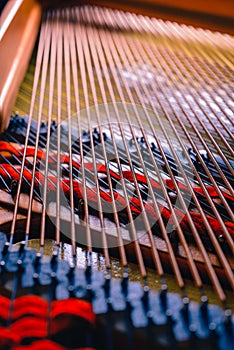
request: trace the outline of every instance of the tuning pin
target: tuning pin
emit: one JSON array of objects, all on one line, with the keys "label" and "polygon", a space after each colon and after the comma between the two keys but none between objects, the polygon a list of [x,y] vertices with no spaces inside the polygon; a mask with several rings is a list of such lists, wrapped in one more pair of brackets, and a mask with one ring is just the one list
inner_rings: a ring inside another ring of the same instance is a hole
[{"label": "tuning pin", "polygon": [[160,299],[162,308],[165,310],[167,307],[167,289],[168,289],[166,284],[164,284],[166,283],[162,284],[160,295]]},{"label": "tuning pin", "polygon": [[19,256],[20,256],[24,253],[26,245],[26,242],[25,241],[21,241],[19,249]]},{"label": "tuning pin", "polygon": [[41,254],[39,253],[37,253],[36,256],[34,263],[35,270],[36,269],[38,269],[41,259]]},{"label": "tuning pin", "polygon": [[224,321],[225,327],[228,332],[228,333],[232,334],[233,333],[232,322],[232,313],[231,309],[226,309],[224,313]]},{"label": "tuning pin", "polygon": [[175,321],[173,317],[172,311],[169,309],[166,311],[167,322],[170,327],[174,327],[173,326],[175,323]]},{"label": "tuning pin", "polygon": [[109,273],[108,272],[105,276],[105,281],[103,286],[105,294],[105,297],[107,305],[108,311],[109,311],[113,310],[112,306],[111,289],[111,277]]},{"label": "tuning pin", "polygon": [[75,272],[75,265],[73,264],[71,264],[67,275],[68,277],[69,282],[73,283],[74,282]]},{"label": "tuning pin", "polygon": [[89,285],[91,282],[92,271],[92,267],[89,263],[86,267],[85,274],[86,280]]},{"label": "tuning pin", "polygon": [[109,298],[110,296],[110,291],[111,277],[109,273],[108,272],[105,276],[105,281],[103,286],[105,293],[106,298]]},{"label": "tuning pin", "polygon": [[20,288],[22,280],[22,275],[24,270],[23,261],[20,257],[17,261],[17,271],[18,285]]},{"label": "tuning pin", "polygon": [[197,349],[197,338],[198,340],[197,333],[197,329],[195,325],[196,324],[191,324],[189,328],[190,334],[190,349],[193,350]]},{"label": "tuning pin", "polygon": [[75,265],[71,264],[73,265],[70,265],[70,268],[67,275],[69,284],[68,286],[68,290],[70,297],[74,297],[75,296],[74,293],[74,287],[75,271]]},{"label": "tuning pin", "polygon": [[23,264],[23,263],[22,259],[18,259],[17,262],[18,269],[21,269]]},{"label": "tuning pin", "polygon": [[38,272],[34,272],[33,274],[34,288],[36,288],[39,284],[39,273]]},{"label": "tuning pin", "polygon": [[126,268],[123,274],[122,281],[121,280],[122,291],[124,295],[126,304],[126,310],[125,310],[127,313],[129,322],[132,324],[131,316],[132,306],[130,302],[128,297],[128,293],[129,279],[128,268]]},{"label": "tuning pin", "polygon": [[143,292],[142,300],[144,307],[145,310],[148,314],[149,308],[149,293],[150,289],[148,285],[145,285],[143,289],[144,293]]},{"label": "tuning pin", "polygon": [[74,298],[75,296],[74,290],[75,290],[74,286],[73,285],[69,285],[67,288],[68,292],[69,292],[69,296],[70,298]]},{"label": "tuning pin", "polygon": [[55,251],[52,255],[50,262],[51,267],[52,271],[56,271],[58,262],[58,256],[56,252]]},{"label": "tuning pin", "polygon": [[201,303],[200,308],[203,319],[207,322],[208,322],[208,299],[206,295],[203,295],[201,298]]},{"label": "tuning pin", "polygon": [[128,291],[128,288],[129,276],[127,271],[126,270],[123,274],[123,277],[121,282],[123,294],[126,296]]},{"label": "tuning pin", "polygon": [[41,262],[41,254],[39,253],[38,252],[34,261],[34,264],[35,272],[33,273],[34,287],[37,287],[39,284],[39,269]]},{"label": "tuning pin", "polygon": [[2,282],[1,276],[5,270],[5,264],[6,264],[5,260],[2,259],[0,262],[0,286]]},{"label": "tuning pin", "polygon": [[86,299],[90,302],[92,302],[93,298],[94,300],[95,294],[91,284],[87,284],[86,289]]},{"label": "tuning pin", "polygon": [[50,273],[51,283],[52,299],[56,299],[56,293],[57,281],[58,283],[57,279],[57,276],[55,271],[53,271]]},{"label": "tuning pin", "polygon": [[[5,265],[6,263],[5,258],[8,252],[10,244],[9,242],[5,242],[2,252],[2,258],[0,262],[0,276],[3,272],[4,270],[5,272]],[[0,282],[1,284],[1,279]]]},{"label": "tuning pin", "polygon": [[209,337],[211,348],[213,350],[218,350],[220,349],[218,343],[219,336],[216,329],[216,324],[213,322],[209,324],[209,329],[210,333]]},{"label": "tuning pin", "polygon": [[173,319],[173,314],[172,310],[168,309],[167,309],[165,314],[167,319],[167,335],[169,344],[171,349],[175,349],[177,347],[176,345],[176,341],[174,329],[174,326],[176,322],[174,318]]},{"label": "tuning pin", "polygon": [[23,266],[23,258],[25,250],[26,244],[25,240],[24,242],[23,240],[20,244],[19,251],[18,249],[19,259],[17,261],[18,273],[17,271],[18,277],[18,284],[21,285],[21,280],[24,267]]},{"label": "tuning pin", "polygon": [[7,254],[9,249],[10,243],[9,242],[5,242],[2,252],[2,257],[5,257]]},{"label": "tuning pin", "polygon": [[189,307],[190,301],[188,297],[184,297],[182,301],[183,302],[183,306],[181,310],[183,316],[185,321],[186,321],[187,324],[189,324]]}]

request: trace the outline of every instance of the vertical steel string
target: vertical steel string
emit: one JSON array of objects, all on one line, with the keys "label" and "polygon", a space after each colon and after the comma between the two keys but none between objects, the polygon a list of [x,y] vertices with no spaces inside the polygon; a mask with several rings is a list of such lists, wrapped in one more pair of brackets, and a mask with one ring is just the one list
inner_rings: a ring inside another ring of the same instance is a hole
[{"label": "vertical steel string", "polygon": [[32,173],[32,179],[29,196],[28,213],[27,212],[26,228],[25,230],[26,236],[29,236],[31,224],[32,211],[33,197],[34,196],[35,176],[37,161],[37,155],[39,147],[39,143],[40,131],[41,124],[43,111],[43,106],[45,94],[45,89],[47,77],[49,57],[51,41],[51,37],[52,33],[51,34],[50,17],[50,13],[48,13],[48,29],[45,38],[45,46],[42,66],[41,77],[40,89],[39,100],[39,107],[38,112],[37,127],[35,145],[35,151],[31,173]]},{"label": "vertical steel string", "polygon": [[[106,114],[108,118],[108,127],[110,131],[114,150],[116,158],[120,169],[120,162],[118,158],[118,152],[114,136],[113,128],[112,128],[110,116],[110,112],[107,105],[107,99],[102,79],[100,75],[100,67],[95,50],[94,44],[92,39],[92,35],[89,34],[89,28],[86,28],[86,34],[87,38],[90,48],[90,54],[93,56],[89,58],[89,62],[93,58],[94,71],[91,64],[87,66],[89,66],[89,77],[94,98],[94,102],[98,125],[104,160],[107,170],[107,179],[109,187],[110,193],[111,203],[113,210],[114,221],[117,229],[118,245],[119,250],[123,267],[127,270],[127,264],[126,253],[124,247],[123,239],[121,235],[121,232],[119,218],[114,196],[114,192],[112,182],[109,171],[108,160],[103,134],[101,118],[98,106],[98,100],[96,90],[96,86],[93,78],[95,73],[98,79],[99,87],[100,88],[105,110]],[[120,180],[123,181],[123,179]]]},{"label": "vertical steel string", "polygon": [[[26,159],[26,154],[27,148],[30,132],[31,123],[33,118],[34,104],[36,98],[36,94],[37,88],[39,81],[40,69],[45,48],[44,44],[44,40],[45,34],[48,29],[48,22],[42,27],[39,42],[37,58],[33,86],[32,95],[27,128],[25,140],[25,146],[22,161],[17,191],[15,200],[15,204],[13,213],[13,217],[10,232],[10,250],[13,243],[17,220],[17,215],[19,208],[21,189],[23,181],[24,176],[23,175]],[[22,266],[24,255],[24,247],[27,246],[29,231],[26,226],[25,235],[25,242],[21,242],[21,248],[19,249],[19,253],[17,263],[17,269],[15,273],[14,272],[13,285],[10,300],[9,313],[7,323],[9,328],[11,324],[14,308],[14,303],[22,274]],[[30,210],[31,212],[30,199],[29,201],[28,211],[30,215]],[[30,220],[30,216],[27,222],[27,227]],[[35,164],[35,157],[34,162]]]},{"label": "vertical steel string", "polygon": [[81,184],[83,192],[83,197],[84,213],[80,216],[85,215],[82,221],[85,226],[86,234],[86,244],[88,253],[92,253],[92,241],[89,222],[89,214],[87,194],[86,187],[86,179],[84,163],[84,154],[82,136],[82,132],[80,120],[80,112],[81,112],[79,95],[78,68],[77,54],[76,41],[76,24],[74,12],[75,10],[71,9],[71,13],[70,34],[69,38],[70,42],[69,43],[71,59],[72,73],[74,90],[76,107],[76,112],[77,116],[76,116],[78,128],[78,134],[80,154],[81,173],[82,179],[82,184]]},{"label": "vertical steel string", "polygon": [[47,135],[47,140],[45,154],[45,167],[43,175],[45,179],[43,189],[43,194],[42,199],[43,199],[41,219],[40,236],[40,241],[41,249],[43,249],[45,243],[46,227],[46,214],[47,206],[48,184],[49,165],[50,141],[50,133],[52,122],[53,101],[54,95],[54,86],[55,74],[57,47],[57,37],[55,21],[55,14],[54,11],[51,15],[49,26],[51,31],[51,40],[50,55],[48,59],[49,61],[49,98],[47,126],[48,130]]},{"label": "vertical steel string", "polygon": [[[225,259],[224,257],[221,249],[219,249],[219,255],[221,258],[221,259],[223,262],[226,272],[228,271],[226,270],[229,270],[228,275],[229,273],[230,281],[230,283],[232,283],[231,281],[234,281],[232,280],[233,276],[233,275],[230,269],[229,269],[229,265]],[[145,51],[140,48],[136,47],[135,50],[135,52],[142,52]],[[220,248],[216,243],[216,249],[219,248]],[[200,204],[196,203],[198,207],[198,205]],[[202,210],[201,213],[203,214]],[[128,22],[129,24],[129,21]],[[206,226],[207,228],[207,225]]]},{"label": "vertical steel string", "polygon": [[[123,94],[118,77],[117,78],[116,73],[113,68],[116,63],[118,67],[117,58],[114,54],[115,50],[111,45],[111,40],[109,40],[106,32],[101,32],[100,37],[103,47],[105,53],[109,62],[109,66],[115,82],[116,86],[121,97],[122,101],[124,101],[124,97]],[[164,237],[167,243],[169,251],[171,252],[170,256],[173,268],[175,272],[179,286],[183,289],[184,285],[176,260],[173,253],[173,250],[170,244],[163,222],[161,221],[161,217],[152,189],[150,181],[148,180],[148,186],[151,191],[151,195],[154,202],[154,208],[156,211],[158,219],[159,217],[159,222],[161,226],[164,233]],[[157,254],[150,230],[149,229],[150,238],[149,236],[152,246],[152,250],[153,254]],[[129,154],[126,143],[124,133],[123,136],[123,141],[125,144],[125,151]],[[138,156],[141,157],[141,164],[144,168],[144,163],[138,148]],[[147,171],[144,170],[144,175],[148,178]],[[154,164],[156,173],[157,173],[157,166],[158,165]],[[135,138],[133,130],[131,132],[132,137]],[[136,139],[134,144],[137,145]],[[104,23],[104,15],[102,20]],[[135,113],[137,116],[137,112],[135,109]],[[128,114],[126,110],[126,115]],[[155,261],[157,261],[154,256]],[[113,54],[113,58],[111,57]],[[98,14],[99,16],[99,11]]]},{"label": "vertical steel string", "polygon": [[[170,60],[170,62],[175,64],[175,68],[178,76],[178,80],[184,82],[182,81],[186,79],[191,83],[191,87],[193,82],[191,76],[197,77],[195,78],[202,86],[205,91],[208,80],[204,73],[208,70],[212,77],[217,83],[217,76],[213,72],[209,70],[205,62],[203,62],[203,66],[201,69],[195,58],[190,58],[189,52],[193,52],[194,50],[194,55],[196,55],[198,50],[200,54],[199,46],[196,46],[196,48],[191,48],[187,46],[185,41],[178,41],[178,48],[180,48],[180,52],[170,54],[173,57],[167,56]],[[206,95],[201,95],[200,89],[196,89],[196,95],[194,99],[208,121],[227,148],[230,154],[234,157],[234,152],[232,148],[227,141],[205,109],[200,100],[201,99],[204,99],[209,107],[209,108],[216,116],[218,120],[222,125],[227,133],[229,133],[232,140],[234,140],[234,136],[230,132],[223,121],[217,114],[214,108],[212,103],[208,100]],[[204,123],[202,119],[198,117],[196,113],[194,114],[198,122],[206,133],[211,142],[215,147],[218,153],[228,168],[230,172],[234,175],[234,171],[224,154],[222,150]],[[215,101],[223,113],[227,116],[220,103],[215,99],[215,95],[212,89],[209,89],[209,94],[213,97],[212,100]],[[164,39],[165,47],[169,47],[168,41]],[[186,58],[181,65],[181,59],[179,58],[183,59],[183,53]],[[166,36],[165,29],[163,32],[165,39],[169,34],[168,32]],[[186,100],[190,105],[190,101],[185,93]],[[190,83],[187,90],[190,91]],[[174,34],[171,34],[172,39]],[[200,97],[199,100],[196,96]]]},{"label": "vertical steel string", "polygon": [[[77,23],[75,35],[76,39],[76,43],[78,60],[79,64],[82,83],[82,90],[85,101],[86,112],[87,116],[88,130],[90,141],[91,150],[91,155],[93,160],[94,168],[94,174],[97,175],[96,159],[93,139],[92,130],[92,126],[90,112],[90,107],[88,90],[87,81],[86,69],[85,60],[86,56],[85,37],[83,32],[81,26]],[[105,261],[107,270],[110,270],[110,261],[108,249],[108,246],[104,229],[104,220],[100,195],[100,190],[97,176],[95,176],[95,184],[97,191],[97,200],[99,219],[101,227],[102,247],[105,258]],[[77,17],[77,11],[76,14]]]},{"label": "vertical steel string", "polygon": [[[137,240],[137,234],[136,229],[134,225],[132,213],[130,207],[128,196],[125,183],[123,179],[123,176],[121,175],[122,181],[122,188],[124,193],[124,197],[126,201],[126,208],[129,220],[130,230],[132,236],[132,240],[134,244],[136,254],[141,272],[142,275],[145,280],[147,275],[144,262],[143,259],[139,244]],[[118,164],[118,168],[121,174],[121,172],[121,168],[120,164]],[[130,163],[131,161],[131,159],[129,155],[127,158]],[[118,115],[118,112],[115,108],[116,115]],[[123,141],[125,141],[125,137],[123,135]],[[119,123],[119,128],[121,124],[122,123]]]},{"label": "vertical steel string", "polygon": [[[214,186],[218,193],[221,200],[231,219],[234,220],[234,214],[223,195],[218,185],[217,185],[205,163],[198,151],[197,147],[192,140],[188,132],[185,127],[181,122],[178,114],[172,105],[173,111],[184,133],[196,152],[205,172],[206,172],[211,182]],[[212,200],[206,190],[204,185],[192,164],[190,159],[185,148],[185,154],[192,167],[194,168],[194,172],[199,183],[203,190],[206,194],[206,197],[215,215],[218,219],[220,224],[224,230],[225,236],[230,246],[233,250],[233,243],[231,238],[221,218],[219,213],[215,207]],[[152,52],[151,48],[148,44],[145,49],[151,60],[153,60],[154,55],[158,53]],[[176,129],[175,129],[170,117],[163,106],[162,107],[166,116],[173,128],[175,133],[177,133]],[[157,81],[157,84],[160,88],[167,99],[167,96],[161,83]],[[164,61],[162,56],[159,57],[162,58],[157,61],[164,67]],[[181,106],[182,111],[188,120],[188,116],[186,110]],[[152,82],[152,89],[156,89]],[[140,51],[144,54],[144,49]],[[176,100],[176,95],[172,92],[175,97]],[[172,87],[170,91],[173,91]],[[194,124],[192,128],[195,128]],[[145,47],[145,45],[142,46]],[[154,108],[154,106],[151,107]],[[160,100],[159,101],[160,104]]]},{"label": "vertical steel string", "polygon": [[[213,276],[213,277],[216,281],[217,282],[218,282],[216,277],[214,273]],[[222,293],[220,294],[221,297],[221,294],[222,294],[222,297],[223,299],[224,297],[223,301],[225,298],[225,297]],[[232,274],[231,272],[231,275],[229,270],[229,274],[230,279],[231,282],[231,277],[230,277]],[[119,34],[116,40],[117,42],[117,39],[119,43]],[[203,246],[200,241],[200,247],[203,248]],[[226,264],[223,266],[227,267],[230,266]],[[210,266],[209,262],[209,259],[207,259],[207,262]],[[193,224],[190,220],[190,226],[191,224],[194,225]],[[218,289],[220,293],[222,291],[219,289]],[[129,23],[129,21],[124,22],[127,23]],[[195,229],[193,226],[193,231]],[[120,47],[121,47],[121,45],[117,46]],[[210,272],[210,269],[207,270]],[[140,51],[139,49],[136,50]],[[197,238],[199,239],[198,235]]]},{"label": "vertical steel string", "polygon": [[19,209],[20,197],[23,180],[23,174],[25,166],[26,158],[26,154],[27,148],[30,132],[31,123],[34,116],[34,106],[36,98],[38,84],[39,84],[40,71],[43,57],[45,48],[45,38],[48,30],[48,24],[45,20],[42,25],[40,33],[36,63],[32,92],[28,122],[25,139],[25,144],[24,151],[21,164],[20,177],[18,182],[18,186],[16,195],[12,221],[10,232],[10,244],[14,243],[13,242],[17,219],[17,214]]},{"label": "vertical steel string", "polygon": [[74,201],[73,178],[72,152],[72,148],[71,129],[72,128],[71,119],[71,64],[69,44],[70,29],[69,20],[70,18],[69,13],[69,9],[65,9],[67,10],[62,10],[62,18],[65,22],[63,28],[63,50],[65,70],[65,77],[66,99],[66,107],[68,126],[68,143],[69,165],[69,174],[70,196],[70,210],[71,216],[70,231],[73,257],[77,256],[76,255],[76,250],[75,227],[75,222]]},{"label": "vertical steel string", "polygon": [[61,211],[60,204],[60,193],[61,189],[60,185],[61,181],[61,166],[60,162],[61,144],[61,113],[62,91],[62,82],[63,74],[62,76],[63,58],[63,51],[62,34],[62,30],[60,20],[60,13],[58,9],[56,12],[56,32],[57,42],[56,61],[56,65],[57,87],[57,127],[56,131],[57,135],[57,163],[56,172],[57,176],[56,185],[56,222],[55,235],[57,247],[60,242],[60,209]]}]

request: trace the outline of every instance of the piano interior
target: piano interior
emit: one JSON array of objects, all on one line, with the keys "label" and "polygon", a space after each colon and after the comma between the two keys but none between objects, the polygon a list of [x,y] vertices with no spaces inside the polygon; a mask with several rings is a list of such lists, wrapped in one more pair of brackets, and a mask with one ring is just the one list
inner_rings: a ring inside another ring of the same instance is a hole
[{"label": "piano interior", "polygon": [[0,165],[0,299],[0,349],[69,349],[156,349],[232,349],[233,328],[234,250],[234,152],[233,49],[231,2],[226,0],[223,8],[215,0],[212,9],[198,1],[183,7],[184,2],[156,1],[117,3],[75,1],[56,3],[26,1],[8,1],[2,11],[2,28],[4,67],[0,78],[1,104]]}]

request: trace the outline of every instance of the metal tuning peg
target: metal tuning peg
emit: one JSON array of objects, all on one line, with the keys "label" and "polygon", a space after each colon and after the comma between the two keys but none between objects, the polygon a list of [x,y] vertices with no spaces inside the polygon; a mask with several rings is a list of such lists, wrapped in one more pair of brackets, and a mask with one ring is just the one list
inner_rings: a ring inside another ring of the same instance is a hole
[{"label": "metal tuning peg", "polygon": [[92,267],[89,263],[86,267],[85,272],[86,281],[89,285],[91,283],[92,271]]},{"label": "metal tuning peg", "polygon": [[233,320],[232,322],[233,315],[231,309],[230,310],[229,308],[225,310],[224,315],[224,324],[227,331],[230,335],[233,335],[234,333],[234,329]]},{"label": "metal tuning peg", "polygon": [[209,330],[210,334],[209,336],[210,346],[212,350],[218,350],[220,349],[219,344],[219,335],[217,331],[217,327],[215,323],[213,322],[212,321],[209,325]]},{"label": "metal tuning peg", "polygon": [[75,266],[73,263],[72,266],[71,264],[67,275],[68,279],[68,290],[70,298],[73,297],[75,297],[74,293],[74,289],[75,273]]},{"label": "metal tuning peg", "polygon": [[165,310],[167,309],[167,291],[168,289],[166,284],[164,284],[166,283],[162,284],[161,289],[160,296],[159,294],[162,309]]},{"label": "metal tuning peg", "polygon": [[190,334],[190,347],[188,347],[192,350],[198,350],[198,344],[197,329],[195,325],[196,324],[191,324],[189,328]]},{"label": "metal tuning peg", "polygon": [[148,285],[145,285],[143,289],[142,304],[143,302],[144,309],[146,313],[147,314],[148,314],[149,308],[149,295],[150,289]]},{"label": "metal tuning peg", "polygon": [[123,277],[121,282],[122,290],[122,291],[125,296],[127,296],[128,292],[128,288],[129,276],[127,271],[126,271],[123,273]]},{"label": "metal tuning peg", "polygon": [[50,263],[52,271],[56,272],[58,263],[58,256],[56,252],[54,252],[51,258]]},{"label": "metal tuning peg", "polygon": [[111,293],[111,277],[109,273],[108,272],[105,276],[105,281],[103,287],[105,295],[105,297],[108,309],[110,311],[112,310],[112,306]]},{"label": "metal tuning peg", "polygon": [[[0,285],[3,284],[3,279],[2,281],[3,272],[5,271],[5,267],[7,255],[9,250],[10,243],[6,241],[5,240],[5,244],[1,247],[0,245],[1,260],[0,261]],[[5,235],[4,234],[0,232],[0,237],[5,239]],[[3,240],[0,241],[3,242]]]},{"label": "metal tuning peg", "polygon": [[57,252],[54,252],[51,258],[50,263],[51,271],[50,276],[51,280],[51,284],[52,298],[55,299],[56,299],[56,294],[57,280],[57,276],[58,260],[58,256]]},{"label": "metal tuning peg", "polygon": [[34,282],[34,289],[36,289],[38,287],[39,283],[39,274],[41,263],[41,254],[39,253],[37,253],[36,257],[33,264],[34,266],[33,280]]},{"label": "metal tuning peg", "polygon": [[190,301],[188,297],[184,297],[182,301],[183,303],[183,305],[181,311],[182,315],[184,320],[188,327],[190,323],[190,313],[189,309]]},{"label": "metal tuning peg", "polygon": [[5,242],[5,243],[2,250],[1,255],[2,253],[2,258],[4,258],[7,254],[9,249],[10,243],[9,242]]},{"label": "metal tuning peg", "polygon": [[206,295],[203,295],[201,298],[201,302],[200,309],[202,318],[204,322],[204,323],[208,325],[209,321],[208,299]]}]

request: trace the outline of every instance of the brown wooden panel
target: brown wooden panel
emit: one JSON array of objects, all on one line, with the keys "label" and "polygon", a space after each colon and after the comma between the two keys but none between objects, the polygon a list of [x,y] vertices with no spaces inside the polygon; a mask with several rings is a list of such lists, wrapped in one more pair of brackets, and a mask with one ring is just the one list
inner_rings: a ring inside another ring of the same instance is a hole
[{"label": "brown wooden panel", "polygon": [[217,0],[209,0],[205,1],[201,0],[194,0],[190,1],[184,0],[132,0],[120,1],[112,0],[114,1],[102,0],[60,0],[60,2],[53,0],[48,1],[46,0],[40,0],[44,7],[55,7],[74,4],[74,5],[81,4],[91,4],[109,7],[112,8],[121,9],[125,11],[130,11],[149,16],[153,16],[167,20],[171,20],[180,23],[190,24],[197,27],[199,26],[213,30],[217,30],[223,32],[234,33],[233,25],[234,19],[234,4],[233,0],[225,0],[221,1]]},{"label": "brown wooden panel", "polygon": [[0,33],[1,41],[0,47],[1,57],[0,84],[0,131],[6,127],[12,108],[14,104],[19,85],[25,74],[38,31],[41,15],[41,8],[36,1],[32,0],[9,1],[2,12],[1,19],[1,29]]}]

